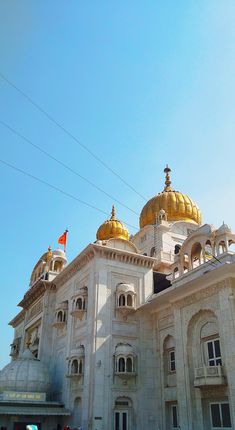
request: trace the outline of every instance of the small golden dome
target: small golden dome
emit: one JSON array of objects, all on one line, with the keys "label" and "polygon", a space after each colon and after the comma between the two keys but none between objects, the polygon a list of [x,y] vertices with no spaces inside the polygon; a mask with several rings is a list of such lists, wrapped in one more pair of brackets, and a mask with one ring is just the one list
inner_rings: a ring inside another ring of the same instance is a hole
[{"label": "small golden dome", "polygon": [[171,182],[169,172],[170,174],[171,170],[167,165],[164,171],[166,175],[165,187],[163,191],[148,201],[141,211],[140,218],[140,229],[147,225],[154,225],[158,216],[160,210],[164,209],[168,221],[183,221],[190,222],[196,224],[201,224],[201,213],[197,205],[193,201],[192,199],[180,192],[176,191],[171,188]]},{"label": "small golden dome", "polygon": [[97,240],[107,240],[112,238],[115,239],[119,238],[120,239],[129,240],[129,233],[128,231],[122,222],[116,219],[115,214],[115,209],[113,205],[110,219],[106,221],[101,225],[97,231],[96,238],[97,236]]}]

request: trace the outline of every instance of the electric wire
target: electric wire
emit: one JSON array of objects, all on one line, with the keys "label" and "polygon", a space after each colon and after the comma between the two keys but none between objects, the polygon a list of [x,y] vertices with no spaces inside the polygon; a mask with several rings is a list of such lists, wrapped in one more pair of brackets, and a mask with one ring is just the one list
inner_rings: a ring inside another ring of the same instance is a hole
[{"label": "electric wire", "polygon": [[56,186],[51,184],[44,180],[16,166],[15,166],[8,162],[2,159],[0,159],[0,161],[3,165],[7,166],[12,169],[19,172],[24,175],[49,187],[54,190],[83,204],[103,214],[108,215],[108,213],[97,207],[91,204],[86,202],[79,198],[74,196],[71,194],[63,190]]},{"label": "electric wire", "polygon": [[[4,165],[38,182],[43,184],[52,189],[78,202],[107,216],[109,214],[103,210],[67,192],[54,185],[53,185],[46,181],[36,176],[31,174],[20,168],[19,168],[4,160],[0,159],[0,162]],[[208,260],[204,262],[207,263],[213,266],[214,268],[217,267],[216,262],[214,262],[208,259]],[[136,227],[124,221],[126,225],[127,225],[133,229],[138,231],[139,229]],[[210,255],[221,264],[224,264],[219,259],[212,254]],[[171,244],[165,241],[162,242],[171,246]],[[154,234],[153,236],[148,235],[152,239],[154,239]],[[172,273],[168,274],[168,276],[173,275],[173,271]]]},{"label": "electric wire", "polygon": [[119,200],[111,195],[94,183],[85,177],[65,163],[54,156],[47,151],[36,144],[31,140],[26,137],[19,132],[8,124],[1,120],[0,119],[0,124],[9,130],[22,140],[26,142],[42,153],[46,156],[54,161],[81,179],[86,182],[94,188],[104,194],[111,199],[127,209],[136,215],[139,216],[139,214],[135,211]]},{"label": "electric wire", "polygon": [[[32,179],[47,186],[52,189],[76,201],[101,213],[107,215],[105,216],[109,216],[111,215],[107,212],[83,200],[66,191],[65,191],[58,187],[30,173],[25,171],[25,170],[18,167],[2,159],[0,159],[0,163]],[[133,229],[138,230],[137,227],[134,226],[126,222],[124,223]]]},{"label": "electric wire", "polygon": [[51,115],[27,94],[6,77],[0,72],[0,77],[25,98],[29,102],[45,116],[54,124],[64,132],[68,136],[79,145],[97,161],[110,172],[118,178],[130,189],[136,194],[143,199],[147,201],[146,197],[145,197],[140,193],[131,185],[118,173],[113,169],[83,143],[64,126],[62,125]]},{"label": "electric wire", "polygon": [[[72,194],[67,192],[56,186],[24,170],[0,158],[0,162],[4,165],[38,182],[43,184],[52,189],[78,202],[99,212],[107,216],[111,215],[109,213],[85,201],[77,197]],[[138,233],[139,229],[139,228],[125,221],[123,221],[125,225],[137,231]],[[146,235],[152,239],[154,239],[154,235],[153,235],[148,234]],[[171,244],[165,241],[162,241],[167,245],[171,246]]]}]

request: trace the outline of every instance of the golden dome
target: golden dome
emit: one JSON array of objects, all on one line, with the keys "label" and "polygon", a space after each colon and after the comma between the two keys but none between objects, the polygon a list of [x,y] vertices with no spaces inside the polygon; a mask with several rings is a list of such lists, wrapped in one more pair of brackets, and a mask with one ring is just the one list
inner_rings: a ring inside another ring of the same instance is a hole
[{"label": "golden dome", "polygon": [[115,239],[119,238],[120,239],[129,240],[129,233],[128,231],[122,222],[116,219],[115,214],[115,209],[113,205],[110,219],[105,221],[99,228],[96,235],[98,241],[99,240],[107,240],[112,238]]},{"label": "golden dome", "polygon": [[159,210],[165,210],[167,221],[183,221],[190,222],[196,224],[201,224],[201,213],[197,205],[193,201],[192,199],[185,195],[180,192],[176,191],[171,188],[171,182],[169,172],[170,174],[171,170],[167,165],[164,171],[166,175],[165,187],[163,191],[148,201],[141,211],[140,218],[140,229],[147,225],[156,224],[156,220],[159,214]]}]

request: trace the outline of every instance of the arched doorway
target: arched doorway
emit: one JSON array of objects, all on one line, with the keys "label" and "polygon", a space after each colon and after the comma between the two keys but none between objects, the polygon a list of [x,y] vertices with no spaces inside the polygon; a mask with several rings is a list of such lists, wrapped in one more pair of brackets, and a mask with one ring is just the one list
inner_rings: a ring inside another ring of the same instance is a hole
[{"label": "arched doorway", "polygon": [[114,430],[131,430],[132,428],[131,422],[132,420],[132,404],[131,400],[127,397],[121,397],[116,399],[115,403],[114,416]]}]

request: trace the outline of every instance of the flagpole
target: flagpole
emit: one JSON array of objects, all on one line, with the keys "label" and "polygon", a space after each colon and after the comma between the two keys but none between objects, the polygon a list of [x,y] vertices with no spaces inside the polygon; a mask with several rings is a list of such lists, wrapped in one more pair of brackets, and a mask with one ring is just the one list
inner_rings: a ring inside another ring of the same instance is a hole
[{"label": "flagpole", "polygon": [[64,249],[64,253],[66,253],[66,249],[67,239],[67,235],[68,231],[66,228],[65,233],[65,238]]}]

